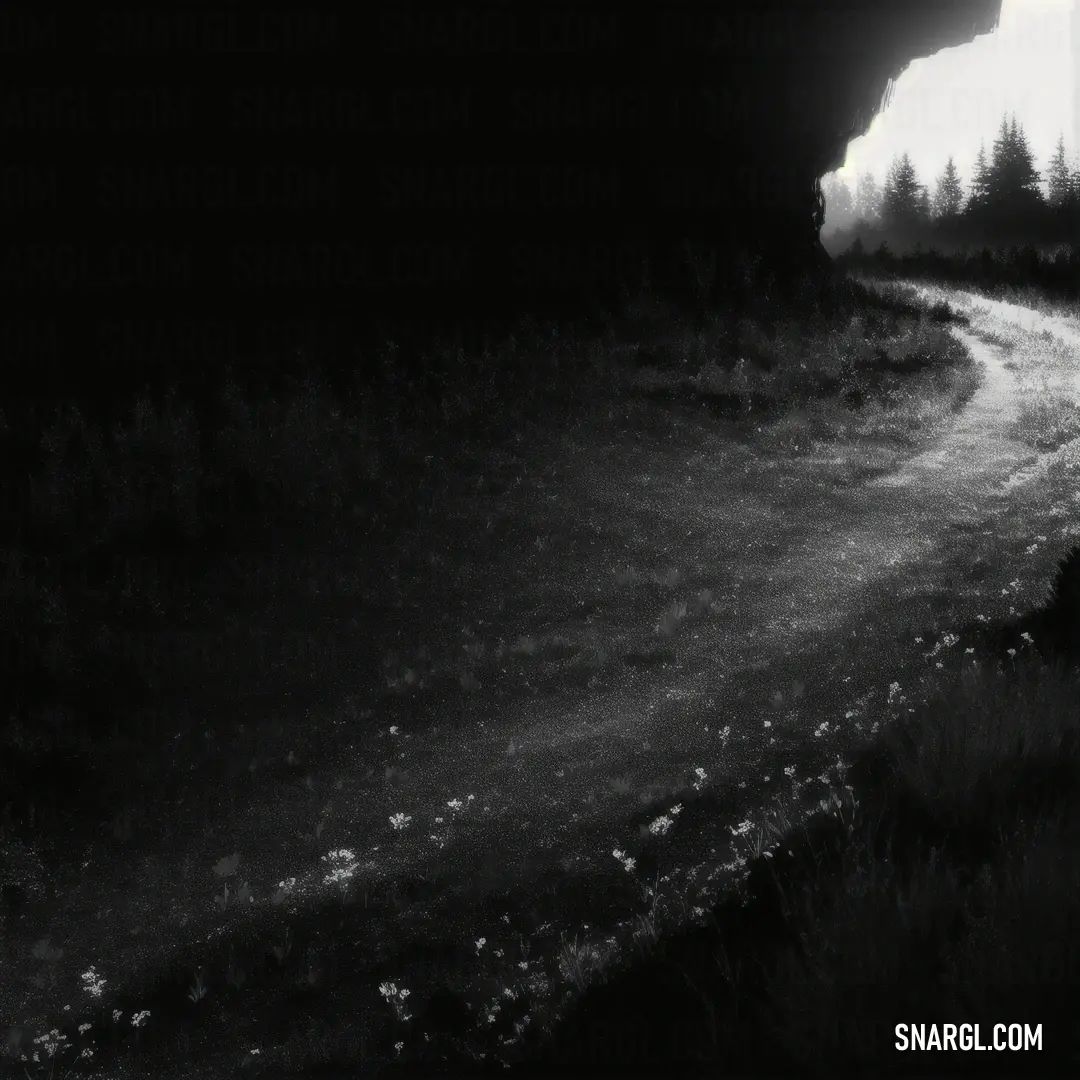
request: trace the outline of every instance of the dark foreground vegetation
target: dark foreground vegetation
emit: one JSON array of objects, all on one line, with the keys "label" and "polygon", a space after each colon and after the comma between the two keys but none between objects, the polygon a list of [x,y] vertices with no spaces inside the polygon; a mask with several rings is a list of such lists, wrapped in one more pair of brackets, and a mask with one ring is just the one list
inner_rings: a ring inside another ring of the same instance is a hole
[{"label": "dark foreground vegetation", "polygon": [[874,249],[868,249],[859,239],[836,259],[838,265],[850,271],[870,274],[876,277],[912,280],[924,279],[1041,309],[1052,308],[1077,317],[1080,313],[1080,246],[1062,244],[1045,250],[1031,244],[968,247],[953,251],[921,248],[893,249],[886,234]]},{"label": "dark foreground vegetation", "polygon": [[[826,1076],[852,1067],[911,1076],[913,1062],[952,1074],[1071,1074],[1080,1054],[1073,1018],[1080,995],[1080,870],[1072,856],[1080,828],[1080,738],[1074,585],[1080,553],[1073,551],[1048,607],[1013,626],[970,630],[946,641],[947,664],[925,702],[863,750],[847,774],[845,791],[807,825],[778,821],[742,892],[713,909],[710,924],[663,940],[648,959],[586,991],[545,1051],[546,1062],[608,1067],[610,1076],[652,1061],[658,1075],[673,1061],[689,1075],[706,1075],[708,1067],[739,1073],[812,1069]],[[989,1046],[998,1023],[1013,1026],[1004,1040],[1042,1031],[1038,1052],[1005,1042],[1013,1053],[970,1052],[976,1039]],[[1026,625],[1042,628],[1044,656],[1008,648]],[[947,1025],[955,1025],[953,1045],[944,1042]],[[894,1049],[931,1050],[929,1054],[890,1053]]]},{"label": "dark foreground vegetation", "polygon": [[[0,752],[0,881],[5,932],[66,921],[53,881],[77,875],[82,852],[139,851],[146,882],[169,891],[152,868],[181,816],[195,828],[226,817],[261,787],[303,786],[305,769],[343,749],[346,737],[323,717],[350,705],[349,753],[382,737],[382,704],[416,682],[440,685],[440,715],[408,714],[416,729],[443,721],[464,695],[485,696],[509,657],[458,649],[457,628],[480,607],[513,631],[559,612],[514,612],[515,596],[487,597],[484,519],[507,494],[523,431],[570,429],[597,417],[634,424],[636,401],[666,408],[671,431],[692,414],[723,426],[733,442],[781,459],[812,447],[881,444],[910,453],[971,397],[980,375],[948,326],[963,321],[944,304],[925,311],[900,287],[839,281],[778,300],[763,292],[734,315],[688,321],[644,303],[590,325],[524,327],[482,356],[432,355],[425,368],[401,364],[389,342],[362,384],[284,379],[270,398],[233,379],[196,405],[177,392],[131,399],[119,420],[103,419],[75,400],[5,414],[5,673]],[[980,637],[976,655],[951,642],[904,722],[871,744],[811,820],[781,820],[762,837],[742,894],[720,901],[702,926],[646,935],[646,956],[591,983],[569,944],[560,970],[581,992],[563,1017],[521,1028],[515,1045],[498,1042],[528,1010],[529,988],[496,1024],[481,1025],[478,1004],[438,966],[451,952],[425,954],[428,976],[407,1004],[388,987],[393,970],[348,952],[342,901],[331,901],[284,928],[247,919],[242,965],[231,944],[170,960],[135,987],[111,971],[122,994],[88,1014],[55,979],[60,952],[47,936],[29,951],[6,950],[6,1063],[36,1078],[57,1063],[100,1075],[215,1075],[223,1054],[287,1025],[289,1054],[263,1075],[349,1075],[449,1061],[474,1070],[504,1055],[524,1071],[668,1075],[866,1065],[906,1072],[907,1058],[892,1051],[896,1023],[980,1023],[987,1043],[995,1023],[1043,1025],[1039,1072],[1068,1063],[1078,969],[1080,762],[1070,615],[1074,575],[1068,571],[1041,629],[1053,664],[1001,651],[1004,638]],[[435,885],[419,879],[362,902],[396,917]],[[918,1058],[983,1072],[1015,1065],[1021,1055],[976,1054]],[[583,672],[567,643],[550,664],[551,694]],[[573,901],[587,919],[597,899],[584,890]],[[480,539],[467,551],[448,542],[469,529]],[[386,788],[405,784],[403,771],[386,765]],[[87,917],[68,943],[95,933]],[[492,724],[505,703],[490,696]]]}]

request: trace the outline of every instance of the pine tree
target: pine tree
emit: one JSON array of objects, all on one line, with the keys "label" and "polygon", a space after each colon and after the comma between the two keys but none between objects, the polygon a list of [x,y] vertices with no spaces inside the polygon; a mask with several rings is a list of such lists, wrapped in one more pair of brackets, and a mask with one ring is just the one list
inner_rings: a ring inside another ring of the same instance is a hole
[{"label": "pine tree", "polygon": [[997,137],[993,143],[988,177],[989,181],[988,201],[997,204],[1004,202],[1012,186],[1013,160],[1013,145],[1007,116],[1003,116]]},{"label": "pine tree", "polygon": [[920,219],[924,221],[929,221],[932,215],[931,202],[928,186],[919,184],[917,204],[917,214]]},{"label": "pine tree", "polygon": [[1022,128],[1018,124],[1014,113],[1011,119],[1003,116],[997,139],[993,143],[991,164],[989,170],[989,202],[1000,207],[1012,207],[1029,205],[1034,201],[1042,201],[1039,186],[1040,175],[1034,166],[1034,157]]},{"label": "pine tree", "polygon": [[1066,157],[1064,139],[1061,133],[1054,155],[1049,162],[1047,173],[1048,190],[1047,201],[1051,207],[1058,208],[1066,206],[1070,201],[1072,184],[1073,180]]},{"label": "pine tree", "polygon": [[912,222],[918,217],[920,198],[920,187],[914,167],[906,151],[892,162],[884,185],[882,203],[882,217],[887,222],[893,223]]},{"label": "pine tree", "polygon": [[986,156],[985,143],[981,141],[979,151],[975,162],[967,207],[968,211],[977,211],[982,209],[989,203],[991,187],[991,175]]},{"label": "pine tree", "polygon": [[826,216],[825,231],[830,232],[849,228],[854,218],[854,202],[852,194],[847,184],[835,174],[830,174],[822,185],[826,201]]},{"label": "pine tree", "polygon": [[963,194],[961,182],[952,156],[950,156],[943,173],[938,181],[934,199],[934,213],[937,218],[953,218],[961,212],[963,201]]},{"label": "pine tree", "polygon": [[881,192],[871,171],[866,171],[858,178],[854,209],[856,218],[874,225],[879,220],[881,212]]},{"label": "pine tree", "polygon": [[1067,205],[1068,201],[1072,184],[1072,177],[1069,172],[1069,163],[1065,156],[1065,135],[1057,135],[1057,147],[1047,167],[1047,203],[1055,208]]},{"label": "pine tree", "polygon": [[1028,141],[1022,125],[1017,129],[1016,120],[1014,115],[1010,136],[1013,147],[1014,179],[1017,194],[1030,202],[1043,202],[1040,184],[1042,178],[1035,166],[1035,157]]}]

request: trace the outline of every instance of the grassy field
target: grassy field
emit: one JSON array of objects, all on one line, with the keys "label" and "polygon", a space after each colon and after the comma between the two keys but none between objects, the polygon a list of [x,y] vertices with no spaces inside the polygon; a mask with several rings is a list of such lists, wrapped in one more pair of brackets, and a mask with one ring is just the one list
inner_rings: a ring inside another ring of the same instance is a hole
[{"label": "grassy field", "polygon": [[[893,1061],[891,1024],[941,1021],[1042,1022],[1056,1057],[1075,980],[1070,845],[1077,759],[1073,675],[1021,655],[997,673],[986,634],[979,667],[947,633],[935,646],[918,632],[950,623],[957,592],[1014,576],[1040,520],[1053,520],[1071,485],[1072,412],[1042,381],[1068,369],[1069,354],[1017,334],[1000,346],[1024,357],[1023,398],[1010,439],[1050,458],[1039,488],[1001,510],[998,529],[963,527],[954,548],[897,556],[885,593],[862,587],[878,573],[861,491],[933,446],[979,390],[982,374],[957,332],[969,319],[903,284],[846,284],[797,317],[772,305],[691,325],[648,303],[596,326],[525,328],[484,360],[488,381],[454,375],[482,358],[442,357],[412,386],[388,349],[377,384],[338,394],[316,375],[270,401],[230,384],[207,411],[175,397],[135,400],[123,422],[107,424],[74,403],[27,426],[14,410],[4,417],[9,442],[32,464],[9,479],[3,620],[10,661],[1,764],[5,1061],[38,1077],[58,1063],[101,1075],[347,1075],[433,1063],[569,1062],[589,1073],[650,1054],[657,1073],[677,1058],[688,1066]],[[838,547],[851,549],[852,582],[825,585],[815,558]]]}]

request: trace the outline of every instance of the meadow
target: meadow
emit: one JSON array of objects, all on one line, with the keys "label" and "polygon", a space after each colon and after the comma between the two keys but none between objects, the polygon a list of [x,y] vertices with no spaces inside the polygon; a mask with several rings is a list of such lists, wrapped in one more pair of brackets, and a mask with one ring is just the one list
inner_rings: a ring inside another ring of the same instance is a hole
[{"label": "meadow", "polygon": [[1077,675],[1029,622],[1075,529],[1073,348],[926,283],[849,278],[782,304],[763,296],[741,311],[691,320],[644,296],[619,313],[576,325],[525,324],[484,356],[434,355],[422,375],[400,363],[389,341],[364,381],[332,386],[312,357],[307,377],[268,396],[225,377],[210,408],[176,393],[135,397],[117,420],[74,401],[2,419],[9,459],[4,544],[5,719],[0,752],[4,1058],[14,1075],[340,1076],[442,1068],[657,1075],[820,1067],[1015,1069],[1018,1055],[894,1051],[895,1023],[928,1023],[1042,1024],[1038,1071],[1069,1066],[1076,965]]}]

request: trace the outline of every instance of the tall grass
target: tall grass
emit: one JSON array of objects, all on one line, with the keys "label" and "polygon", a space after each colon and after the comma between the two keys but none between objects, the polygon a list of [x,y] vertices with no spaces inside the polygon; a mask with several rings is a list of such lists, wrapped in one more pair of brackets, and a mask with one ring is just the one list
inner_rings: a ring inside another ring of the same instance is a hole
[{"label": "tall grass", "polygon": [[661,939],[650,958],[588,990],[556,1028],[554,1038],[538,1053],[577,1066],[609,1066],[629,1047],[654,1053],[650,1076],[679,1060],[689,1069],[725,1068],[731,1071],[873,1069],[880,1073],[909,1075],[912,1068],[944,1068],[996,1073],[1016,1068],[1016,1054],[897,1053],[896,1024],[980,1024],[980,1039],[989,1042],[995,1023],[1041,1025],[1044,1050],[1022,1059],[1039,1069],[1060,1069],[1072,1056],[1072,1014],[1080,981],[1080,867],[1071,855],[1080,832],[1080,680],[1076,673],[1035,663],[1010,674],[969,663],[957,681],[944,680],[909,720],[866,745],[847,773],[853,813],[841,813],[839,801],[781,835],[775,849],[754,860],[744,895],[718,904],[710,926]]}]

